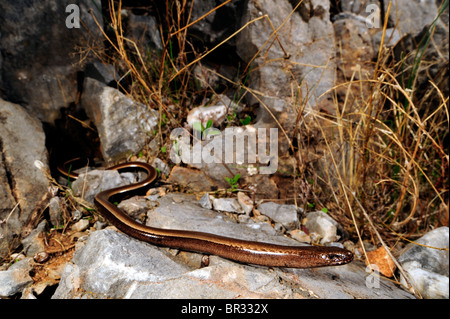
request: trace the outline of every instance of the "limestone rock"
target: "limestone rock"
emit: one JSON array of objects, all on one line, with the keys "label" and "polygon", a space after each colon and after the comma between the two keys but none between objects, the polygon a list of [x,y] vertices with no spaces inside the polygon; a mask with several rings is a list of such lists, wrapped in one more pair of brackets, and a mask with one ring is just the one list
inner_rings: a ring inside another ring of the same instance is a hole
[{"label": "limestone rock", "polygon": [[48,156],[45,144],[45,136],[40,122],[20,106],[0,99],[0,226],[0,258],[5,257],[9,250],[15,248],[20,242],[18,237],[24,224],[38,203],[47,192],[49,187],[49,183],[43,171],[37,168],[33,163],[37,160],[41,162],[44,170],[48,169]]},{"label": "limestone rock", "polygon": [[102,150],[103,158],[108,162],[112,162],[126,158],[130,155],[136,154],[143,149],[145,145],[153,134],[153,130],[158,126],[158,114],[143,104],[137,103],[126,96],[116,89],[109,87],[98,81],[87,77],[84,82],[84,91],[81,102],[88,115],[98,129]]}]

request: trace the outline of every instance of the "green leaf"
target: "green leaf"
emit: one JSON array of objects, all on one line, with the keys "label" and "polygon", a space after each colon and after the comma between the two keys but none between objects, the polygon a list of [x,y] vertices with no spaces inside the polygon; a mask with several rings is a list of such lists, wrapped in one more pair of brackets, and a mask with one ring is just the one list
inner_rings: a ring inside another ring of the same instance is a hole
[{"label": "green leaf", "polygon": [[236,174],[233,178],[224,177],[226,181],[227,181],[230,186],[231,191],[235,191],[238,187],[238,185],[237,183],[241,175],[240,174]]},{"label": "green leaf", "polygon": [[240,119],[241,124],[245,126],[246,125],[250,124],[251,120],[251,118],[248,114],[244,119]]},{"label": "green leaf", "polygon": [[203,132],[204,128],[201,122],[194,122],[193,125],[193,129],[200,132]]}]

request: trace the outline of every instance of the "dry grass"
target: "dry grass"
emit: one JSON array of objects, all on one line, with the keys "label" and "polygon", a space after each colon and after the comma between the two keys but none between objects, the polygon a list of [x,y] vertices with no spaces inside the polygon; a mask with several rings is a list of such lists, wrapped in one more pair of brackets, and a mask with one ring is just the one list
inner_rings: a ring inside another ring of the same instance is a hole
[{"label": "dry grass", "polygon": [[[361,206],[368,212],[379,228],[394,245],[399,238],[415,238],[440,225],[448,225],[448,170],[449,160],[448,151],[444,146],[444,142],[448,137],[448,97],[442,91],[445,84],[445,78],[428,79],[428,86],[425,93],[403,83],[400,80],[409,74],[409,84],[414,83],[427,61],[412,59],[412,65],[408,65],[408,57],[396,63],[392,60],[391,52],[381,47],[372,78],[361,81],[351,80],[341,85],[347,88],[347,94],[343,104],[336,103],[336,116],[331,119],[314,113],[314,120],[311,125],[320,128],[328,151],[329,167],[323,167],[326,177],[320,177],[332,193],[331,199],[345,216],[351,217],[351,222],[364,238],[373,238],[372,231],[364,226],[368,225],[361,211]],[[351,86],[364,86],[369,89],[369,96],[363,96],[363,90],[358,101],[365,101],[360,104],[346,105],[347,97],[352,94]],[[333,126],[335,135],[327,134],[323,128]]]}]

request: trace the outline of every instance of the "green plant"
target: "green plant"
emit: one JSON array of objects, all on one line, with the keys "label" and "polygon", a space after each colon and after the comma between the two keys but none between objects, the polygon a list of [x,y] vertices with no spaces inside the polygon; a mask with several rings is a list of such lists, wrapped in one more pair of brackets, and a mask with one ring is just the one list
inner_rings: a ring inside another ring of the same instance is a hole
[{"label": "green plant", "polygon": [[237,115],[234,111],[231,115],[227,115],[226,117],[229,125],[231,123],[236,119]]},{"label": "green plant", "polygon": [[244,119],[240,119],[241,124],[245,126],[246,125],[250,124],[251,120],[251,118],[248,114]]},{"label": "green plant", "polygon": [[68,169],[67,178],[67,182],[68,188],[72,190],[72,185],[70,177],[70,175],[72,171],[72,165],[70,164]]},{"label": "green plant", "polygon": [[238,180],[239,180],[241,176],[240,174],[237,174],[232,178],[225,177],[225,179],[228,183],[230,186],[230,190],[233,192],[235,192],[237,189],[239,185],[238,184]]}]

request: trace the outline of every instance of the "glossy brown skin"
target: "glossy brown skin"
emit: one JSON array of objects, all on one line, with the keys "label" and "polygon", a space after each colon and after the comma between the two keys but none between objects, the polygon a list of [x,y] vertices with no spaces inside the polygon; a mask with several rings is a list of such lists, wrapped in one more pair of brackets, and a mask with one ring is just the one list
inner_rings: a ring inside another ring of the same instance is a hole
[{"label": "glossy brown skin", "polygon": [[[94,202],[99,212],[121,231],[135,238],[155,245],[207,254],[215,255],[246,264],[254,264],[273,267],[310,268],[315,267],[333,266],[346,264],[352,261],[353,255],[350,251],[335,247],[305,246],[285,246],[259,242],[241,240],[202,232],[166,229],[157,228],[146,226],[137,222],[115,206],[109,200],[112,196],[148,186],[157,178],[156,170],[148,164],[140,162],[129,162],[107,168],[110,170],[134,167],[144,169],[148,175],[144,181],[103,191],[95,196]],[[76,178],[76,174],[71,174],[71,178]],[[64,168],[59,171],[65,172]]]}]

